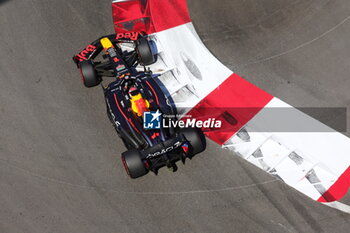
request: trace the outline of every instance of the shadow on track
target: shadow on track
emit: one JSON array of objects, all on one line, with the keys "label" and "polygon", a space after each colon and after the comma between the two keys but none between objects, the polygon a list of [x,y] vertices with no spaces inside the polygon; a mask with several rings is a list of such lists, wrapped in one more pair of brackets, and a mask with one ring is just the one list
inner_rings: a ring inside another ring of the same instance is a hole
[{"label": "shadow on track", "polygon": [[10,0],[0,0],[0,6],[3,4],[8,2]]}]

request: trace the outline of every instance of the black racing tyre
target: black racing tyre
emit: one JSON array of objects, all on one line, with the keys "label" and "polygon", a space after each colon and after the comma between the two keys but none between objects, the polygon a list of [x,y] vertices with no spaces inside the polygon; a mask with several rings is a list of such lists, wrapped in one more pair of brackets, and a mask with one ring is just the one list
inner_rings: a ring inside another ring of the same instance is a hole
[{"label": "black racing tyre", "polygon": [[141,155],[138,150],[130,150],[123,153],[122,152],[122,156],[121,156],[124,167],[129,176],[134,179],[145,175],[149,172],[148,171],[144,165],[144,164],[141,158]]},{"label": "black racing tyre", "polygon": [[156,58],[152,51],[150,43],[147,39],[142,37],[143,38],[141,38],[137,40],[136,51],[138,55],[140,64],[146,66],[150,65],[156,62]]},{"label": "black racing tyre", "polygon": [[194,128],[182,128],[184,129],[180,129],[180,133],[184,135],[184,136],[189,143],[191,147],[190,153],[191,151],[191,156],[193,156],[205,150],[206,146],[206,142],[205,137],[200,129]]},{"label": "black racing tyre", "polygon": [[79,65],[82,78],[84,85],[85,86],[89,88],[92,87],[97,86],[102,81],[101,77],[99,77],[95,68],[94,63],[90,60],[84,60],[86,61],[82,61]]}]

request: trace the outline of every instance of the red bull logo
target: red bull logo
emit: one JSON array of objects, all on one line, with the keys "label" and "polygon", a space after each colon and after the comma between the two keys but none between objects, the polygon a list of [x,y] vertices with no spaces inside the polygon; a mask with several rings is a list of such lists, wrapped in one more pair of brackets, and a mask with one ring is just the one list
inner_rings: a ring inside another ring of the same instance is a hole
[{"label": "red bull logo", "polygon": [[120,39],[124,39],[137,40],[139,35],[141,34],[138,32],[127,32],[125,33],[120,33],[116,34],[116,38],[117,40]]},{"label": "red bull logo", "polygon": [[83,51],[76,55],[76,57],[77,57],[79,61],[83,61],[87,59],[87,55],[93,52],[96,48],[94,45],[88,45]]}]

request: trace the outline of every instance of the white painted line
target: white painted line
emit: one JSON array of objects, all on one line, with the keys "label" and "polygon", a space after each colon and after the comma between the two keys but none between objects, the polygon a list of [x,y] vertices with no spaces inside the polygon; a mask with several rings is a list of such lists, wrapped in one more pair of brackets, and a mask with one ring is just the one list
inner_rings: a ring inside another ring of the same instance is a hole
[{"label": "white painted line", "polygon": [[328,206],[330,207],[346,213],[350,214],[350,206],[340,202],[335,201],[337,202],[333,202],[323,203],[323,204]]}]

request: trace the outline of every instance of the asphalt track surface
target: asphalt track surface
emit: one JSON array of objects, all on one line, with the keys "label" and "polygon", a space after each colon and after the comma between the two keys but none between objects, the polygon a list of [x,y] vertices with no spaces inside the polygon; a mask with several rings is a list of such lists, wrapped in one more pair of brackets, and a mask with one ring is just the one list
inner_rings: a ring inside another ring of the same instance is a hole
[{"label": "asphalt track surface", "polygon": [[[350,216],[315,202],[242,160],[222,150],[210,142],[207,151],[179,168],[178,172],[172,174],[164,168],[157,177],[151,174],[138,180],[129,180],[124,171],[118,155],[125,150],[106,117],[102,93],[99,88],[85,89],[71,60],[71,56],[99,36],[113,32],[109,0],[60,1],[46,0],[7,0],[0,3],[0,232],[8,233],[81,232],[242,232],[349,232]],[[346,0],[244,0],[189,0],[190,12],[197,30],[207,46],[220,60],[248,80],[294,106],[339,107],[350,107],[349,53],[350,23],[350,2]]]}]

